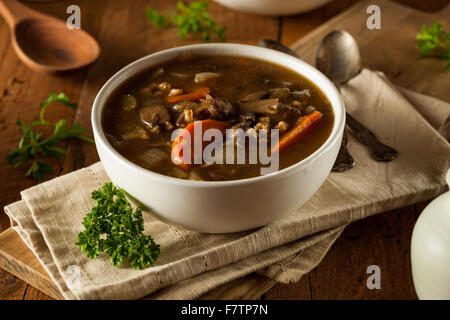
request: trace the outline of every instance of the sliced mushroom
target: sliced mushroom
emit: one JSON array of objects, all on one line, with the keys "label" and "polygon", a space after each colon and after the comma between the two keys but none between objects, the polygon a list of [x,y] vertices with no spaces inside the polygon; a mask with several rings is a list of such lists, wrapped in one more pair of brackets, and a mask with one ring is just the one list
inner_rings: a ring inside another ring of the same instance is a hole
[{"label": "sliced mushroom", "polygon": [[197,83],[203,83],[217,78],[221,75],[219,73],[209,72],[200,72],[202,73],[197,73],[194,78],[194,81]]},{"label": "sliced mushroom", "polygon": [[262,100],[270,98],[270,92],[268,91],[259,91],[249,94],[239,101],[241,102],[245,102],[257,100]]},{"label": "sliced mushroom", "polygon": [[241,102],[239,105],[240,109],[245,112],[250,112],[260,114],[274,114],[276,113],[278,109],[279,99],[277,98],[275,99],[269,99],[261,100],[247,101]]},{"label": "sliced mushroom", "polygon": [[142,121],[151,128],[157,125],[158,124],[163,124],[168,121],[171,121],[171,118],[167,108],[161,105],[154,105],[152,106],[145,107],[141,109],[140,110],[140,116]]}]

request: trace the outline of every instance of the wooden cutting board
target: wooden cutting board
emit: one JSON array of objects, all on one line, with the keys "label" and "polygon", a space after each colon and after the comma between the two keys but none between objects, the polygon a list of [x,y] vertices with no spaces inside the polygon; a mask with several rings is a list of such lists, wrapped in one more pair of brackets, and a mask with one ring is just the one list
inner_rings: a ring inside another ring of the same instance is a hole
[{"label": "wooden cutting board", "polygon": [[[388,1],[364,1],[356,4],[344,12],[325,23],[298,41],[292,46],[307,63],[313,64],[316,49],[320,41],[325,34],[334,29],[344,29],[351,33],[357,41],[361,50],[363,66],[369,68],[385,72],[390,80],[396,84],[415,91],[433,96],[450,103],[450,71],[444,69],[445,62],[433,59],[418,59],[414,39],[416,34],[423,24],[429,25],[436,20],[442,21],[446,29],[450,29],[450,5],[438,12],[432,13],[425,13]],[[57,299],[63,298],[47,273],[34,255],[22,241],[16,232],[10,228],[4,232],[0,234],[0,266],[4,269],[50,296]],[[276,282],[254,274],[218,288],[202,298],[256,299],[273,286]],[[370,30],[366,28],[366,7],[371,4],[378,4],[381,9],[381,30]]]}]

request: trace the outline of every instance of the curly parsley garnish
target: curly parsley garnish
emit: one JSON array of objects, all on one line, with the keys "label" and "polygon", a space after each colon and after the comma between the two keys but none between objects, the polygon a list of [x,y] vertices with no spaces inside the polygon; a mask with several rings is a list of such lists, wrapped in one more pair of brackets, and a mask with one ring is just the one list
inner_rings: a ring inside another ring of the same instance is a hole
[{"label": "curly parsley garnish", "polygon": [[160,248],[149,235],[143,234],[144,224],[142,216],[142,212],[139,208],[134,211],[130,203],[126,198],[123,190],[115,187],[112,183],[107,183],[100,189],[92,192],[92,198],[96,204],[90,213],[87,213],[83,221],[84,231],[78,234],[76,245],[90,258],[95,258],[103,252],[107,254],[115,267],[120,267],[124,258],[128,260],[132,267],[136,269],[143,269],[153,265],[159,256],[160,252]]},{"label": "curly parsley garnish", "polygon": [[181,1],[177,3],[176,7],[168,12],[162,13],[158,13],[153,7],[147,7],[146,12],[147,18],[155,27],[162,28],[171,25],[177,26],[179,31],[178,34],[181,39],[184,40],[188,34],[201,34],[204,41],[209,42],[211,39],[211,34],[216,34],[218,38],[223,40],[226,38],[225,33],[225,28],[218,27],[216,23],[207,12],[210,3],[203,1],[198,1],[186,5]]},{"label": "curly parsley garnish", "polygon": [[[18,118],[17,123],[23,129],[23,135],[19,142],[18,147],[10,152],[7,156],[7,161],[17,167],[28,164],[31,160],[32,162],[26,174],[27,178],[30,176],[41,182],[46,174],[53,173],[53,168],[42,159],[52,157],[61,161],[66,153],[64,149],[57,147],[60,141],[72,137],[92,143],[94,143],[93,139],[86,137],[82,135],[87,129],[74,122],[69,128],[66,120],[60,120],[55,124],[47,122],[44,117],[46,111],[52,102],[57,102],[75,110],[76,104],[71,103],[68,97],[63,93],[51,94],[48,99],[40,104],[41,108],[40,119],[28,125]],[[54,129],[52,136],[46,139],[43,138],[43,133],[34,129],[39,126],[50,127]]]},{"label": "curly parsley garnish", "polygon": [[441,59],[447,62],[446,68],[450,69],[450,33],[447,33],[443,28],[441,22],[435,21],[430,27],[424,26],[422,27],[421,32],[417,35],[416,40],[417,46],[420,51],[419,53],[420,57],[433,56]]}]

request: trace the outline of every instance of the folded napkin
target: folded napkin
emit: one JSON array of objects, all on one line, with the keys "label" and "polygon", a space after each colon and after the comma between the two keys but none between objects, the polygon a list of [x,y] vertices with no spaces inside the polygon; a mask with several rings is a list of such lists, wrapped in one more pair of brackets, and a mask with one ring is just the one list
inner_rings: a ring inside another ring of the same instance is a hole
[{"label": "folded napkin", "polygon": [[374,161],[365,147],[350,137],[350,150],[357,163],[356,167],[344,173],[332,173],[317,193],[305,205],[276,222],[255,230],[230,234],[203,234],[160,222],[149,213],[144,215],[145,229],[161,247],[161,255],[155,266],[144,270],[135,270],[127,266],[118,269],[112,266],[108,257],[102,255],[96,259],[89,259],[74,245],[78,233],[83,230],[81,223],[84,215],[92,209],[91,192],[109,180],[100,163],[38,185],[21,193],[22,200],[4,208],[14,228],[43,265],[66,299],[134,299],[146,296],[162,299],[193,299],[222,284],[256,271],[280,282],[293,282],[316,266],[348,223],[376,213],[430,199],[445,191],[444,173],[450,165],[450,145],[440,133],[447,133],[450,104],[394,87],[381,73],[364,70],[341,89],[349,113],[371,129],[381,141],[396,148],[400,154],[396,160],[388,163]]}]

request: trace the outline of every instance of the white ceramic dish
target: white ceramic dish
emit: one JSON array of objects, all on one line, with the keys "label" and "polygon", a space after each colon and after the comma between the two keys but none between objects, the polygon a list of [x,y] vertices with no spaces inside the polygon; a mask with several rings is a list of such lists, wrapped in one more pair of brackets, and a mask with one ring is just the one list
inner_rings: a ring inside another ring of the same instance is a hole
[{"label": "white ceramic dish", "polygon": [[[155,53],[135,61],[118,72],[102,87],[95,100],[92,111],[92,126],[97,149],[102,163],[113,183],[124,189],[143,205],[151,209],[156,216],[165,221],[198,231],[212,233],[221,233],[242,231],[265,225],[298,208],[308,200],[320,187],[330,172],[338,153],[345,124],[345,111],[344,104],[339,93],[333,84],[320,72],[308,64],[290,56],[270,49],[240,44],[200,44],[175,48]],[[241,180],[208,182],[184,180],[166,176],[144,169],[131,162],[115,151],[106,138],[101,125],[101,115],[107,99],[113,91],[129,78],[145,70],[176,58],[186,52],[204,55],[234,56],[254,58],[283,66],[303,75],[311,80],[323,91],[330,101],[335,115],[335,122],[330,136],[320,148],[307,158],[288,168],[263,176]]]},{"label": "white ceramic dish", "polygon": [[274,16],[285,15],[293,15],[309,11],[317,8],[331,1],[332,0],[214,0],[217,2],[225,6],[235,10],[253,14]]}]

